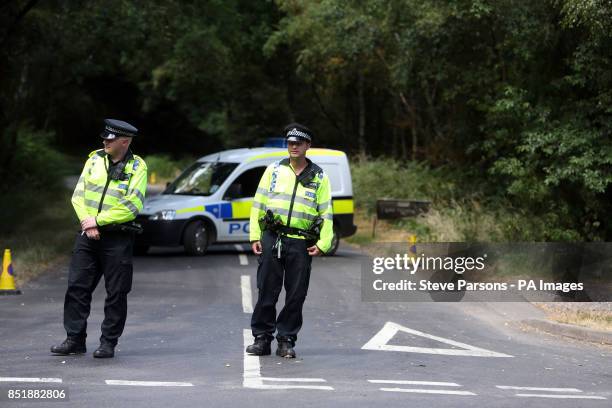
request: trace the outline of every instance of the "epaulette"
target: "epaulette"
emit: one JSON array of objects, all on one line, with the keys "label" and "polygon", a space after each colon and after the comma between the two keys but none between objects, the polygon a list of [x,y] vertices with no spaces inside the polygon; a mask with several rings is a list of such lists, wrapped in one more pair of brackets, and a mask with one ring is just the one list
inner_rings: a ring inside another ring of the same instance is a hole
[{"label": "epaulette", "polygon": [[90,158],[96,154],[99,156],[103,157],[105,155],[104,150],[105,149],[99,149],[91,152],[88,156]]}]

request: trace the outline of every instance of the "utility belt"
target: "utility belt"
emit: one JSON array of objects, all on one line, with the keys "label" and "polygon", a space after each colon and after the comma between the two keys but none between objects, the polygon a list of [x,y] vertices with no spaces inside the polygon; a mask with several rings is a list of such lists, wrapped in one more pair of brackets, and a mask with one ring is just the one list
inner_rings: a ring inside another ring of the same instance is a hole
[{"label": "utility belt", "polygon": [[308,241],[318,240],[318,234],[313,233],[309,230],[304,230],[299,228],[293,227],[289,227],[284,225],[280,225],[270,228],[266,229],[270,231],[278,234],[287,235],[295,235],[303,237]]},{"label": "utility belt", "polygon": [[297,235],[305,238],[308,246],[314,245],[319,238],[321,227],[323,220],[321,217],[316,217],[308,230],[283,225],[280,216],[274,216],[273,212],[268,209],[263,217],[259,221],[262,230],[266,230],[277,234],[277,239],[272,249],[277,249],[277,257],[281,258],[281,248],[282,246],[281,235]]},{"label": "utility belt", "polygon": [[135,222],[131,221],[132,222],[128,222],[119,224],[110,224],[99,227],[100,232],[120,232],[138,234],[140,234],[144,231],[141,225]]}]

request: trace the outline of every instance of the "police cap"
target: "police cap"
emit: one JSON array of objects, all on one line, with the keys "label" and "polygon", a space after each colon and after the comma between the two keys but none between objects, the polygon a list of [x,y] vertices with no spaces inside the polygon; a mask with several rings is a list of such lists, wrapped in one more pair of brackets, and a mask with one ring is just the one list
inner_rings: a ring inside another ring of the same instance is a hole
[{"label": "police cap", "polygon": [[138,134],[138,129],[127,122],[115,119],[105,119],[104,122],[105,126],[103,131],[100,136],[104,139],[108,140],[112,140],[116,138],[121,136],[128,137],[134,137]]},{"label": "police cap", "polygon": [[312,142],[312,137],[313,135],[311,130],[304,126],[300,124],[296,123],[291,123],[284,128],[284,134],[287,141],[303,141]]}]

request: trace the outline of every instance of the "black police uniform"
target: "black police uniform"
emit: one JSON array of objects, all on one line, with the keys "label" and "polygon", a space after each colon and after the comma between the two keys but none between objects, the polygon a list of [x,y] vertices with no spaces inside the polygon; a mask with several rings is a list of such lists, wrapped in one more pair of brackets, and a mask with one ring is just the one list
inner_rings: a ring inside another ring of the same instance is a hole
[{"label": "black police uniform", "polygon": [[[307,247],[314,244],[310,241],[284,236],[265,230],[262,234],[261,242],[263,251],[259,258],[257,273],[258,298],[251,320],[252,331],[255,337],[264,336],[269,342],[273,337],[272,333],[278,330],[278,340],[290,342],[293,347],[303,323],[302,309],[307,295],[310,278],[312,258],[307,251]],[[276,316],[276,305],[283,285],[285,289],[285,304],[278,316]],[[277,252],[274,246],[278,238],[281,242],[281,257],[277,258]]]},{"label": "black police uniform", "polygon": [[[309,254],[307,248],[315,244],[317,240],[295,238],[286,235],[297,234],[290,231],[292,227],[276,227],[269,226],[260,233],[252,227],[251,232],[255,239],[259,238],[263,250],[258,260],[257,278],[258,298],[251,319],[251,326],[255,342],[247,347],[247,354],[266,355],[271,353],[271,342],[276,331],[278,344],[277,355],[290,358],[295,357],[294,346],[303,323],[302,309],[307,295],[311,272],[312,258]],[[311,142],[311,130],[299,124],[292,124],[285,128],[286,141],[304,141]],[[307,159],[308,165],[296,179],[295,183],[311,181],[313,177],[323,174],[320,168]],[[276,316],[276,304],[283,285],[286,293],[284,306],[278,316]],[[256,195],[251,216],[251,225],[253,225],[261,208]],[[296,193],[294,188],[289,209],[289,218],[286,223],[290,225],[291,213]],[[289,159],[284,159],[279,165],[289,165]],[[285,232],[278,228],[286,228]]]},{"label": "black police uniform", "polygon": [[[69,270],[68,285],[64,305],[64,326],[68,337],[62,344],[52,347],[51,352],[59,354],[77,354],[86,352],[85,341],[87,334],[87,320],[89,316],[92,294],[103,275],[107,294],[104,307],[104,319],[101,327],[100,348],[94,352],[94,357],[113,357],[116,344],[124,329],[127,313],[127,296],[131,289],[133,272],[132,261],[134,234],[138,227],[133,224],[110,224],[99,226],[100,240],[89,239],[84,232],[79,232],[76,238]],[[100,152],[94,154],[101,154],[98,163],[105,163],[106,171],[106,184],[98,204],[90,202],[90,206],[98,207],[98,215],[105,204],[104,198],[109,194],[117,194],[117,190],[108,190],[110,180],[124,180],[126,192],[137,190],[135,186],[130,184],[138,165],[144,166],[144,176],[139,174],[140,179],[145,178],[144,184],[146,189],[146,168],[143,160],[129,152],[120,162],[113,163]],[[105,129],[101,136],[104,139],[113,139],[118,136],[136,136],[138,130],[126,122],[110,119],[106,119]],[[141,191],[137,202],[141,209],[145,191]],[[135,212],[139,208],[126,201],[122,202]],[[131,174],[127,174],[128,168],[133,170]],[[101,186],[94,186],[98,191]],[[139,159],[143,163],[136,163]]]},{"label": "black police uniform", "polygon": [[100,338],[100,343],[108,343],[115,346],[124,329],[127,313],[127,296],[131,289],[133,272],[132,261],[134,232],[106,231],[101,227],[100,240],[89,239],[86,235],[78,234],[75,244],[69,270],[68,287],[65,297],[64,308],[64,326],[69,337],[79,341],[85,341],[92,294],[103,275],[107,294],[104,307],[104,319],[101,326],[102,334]]}]

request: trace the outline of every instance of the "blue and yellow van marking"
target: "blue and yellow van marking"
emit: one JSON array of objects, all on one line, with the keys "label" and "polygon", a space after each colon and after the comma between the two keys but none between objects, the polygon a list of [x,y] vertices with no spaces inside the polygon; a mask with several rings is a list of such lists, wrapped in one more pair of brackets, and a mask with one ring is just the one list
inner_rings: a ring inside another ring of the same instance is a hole
[{"label": "blue and yellow van marking", "polygon": [[[253,203],[252,199],[247,201],[240,201],[229,203],[219,203],[202,206],[198,206],[180,209],[175,212],[178,214],[182,214],[192,212],[208,212],[218,219],[248,219],[250,216],[250,211]],[[332,199],[333,211],[334,214],[353,214],[354,210],[353,199]]]}]

